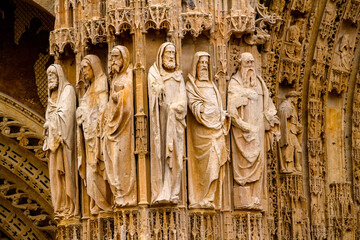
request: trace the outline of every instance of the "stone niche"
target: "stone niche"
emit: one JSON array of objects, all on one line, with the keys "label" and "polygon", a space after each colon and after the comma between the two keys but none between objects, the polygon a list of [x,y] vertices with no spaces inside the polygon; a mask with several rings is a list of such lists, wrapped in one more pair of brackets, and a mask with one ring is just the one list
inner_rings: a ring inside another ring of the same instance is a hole
[{"label": "stone niche", "polygon": [[[334,239],[355,239],[355,211],[352,196],[352,184],[346,172],[351,163],[345,161],[343,123],[345,116],[342,111],[348,83],[356,81],[351,66],[354,51],[355,27],[358,21],[351,18],[350,7],[341,5],[338,1],[328,1],[325,8],[303,0],[286,1],[210,0],[197,1],[189,0],[97,0],[89,1],[55,0],[55,28],[50,34],[50,51],[56,62],[48,68],[49,98],[46,114],[44,151],[48,154],[52,197],[57,225],[57,239]],[[347,18],[340,26],[333,24],[332,14],[339,14],[340,19],[344,13]],[[315,45],[310,33],[314,24],[319,29],[318,40]],[[341,170],[326,165],[335,163]],[[313,60],[308,56],[309,52],[314,52]],[[326,117],[329,124],[323,127]],[[315,64],[306,63],[310,58]],[[357,6],[358,1],[350,0]]]}]

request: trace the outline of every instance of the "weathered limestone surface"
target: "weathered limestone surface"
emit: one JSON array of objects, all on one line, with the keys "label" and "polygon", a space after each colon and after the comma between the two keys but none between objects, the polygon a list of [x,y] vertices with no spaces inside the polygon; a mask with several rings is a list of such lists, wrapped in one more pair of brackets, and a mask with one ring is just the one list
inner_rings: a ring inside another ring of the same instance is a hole
[{"label": "weathered limestone surface", "polygon": [[[85,150],[79,172],[84,180],[81,186],[81,214],[85,219],[62,220],[58,222],[60,240],[74,237],[61,233],[77,225],[80,239],[129,237],[146,239],[355,239],[355,208],[351,185],[357,186],[357,175],[351,175],[358,165],[351,158],[351,142],[345,140],[352,131],[345,127],[344,120],[354,119],[351,115],[353,98],[346,95],[349,86],[355,86],[355,76],[358,69],[353,64],[356,53],[358,16],[352,9],[358,6],[357,1],[327,1],[310,3],[310,1],[269,1],[263,5],[256,1],[141,1],[95,1],[76,4],[58,0],[55,7],[56,23],[50,39],[51,52],[66,71],[75,73],[78,103],[77,116],[79,126],[77,151]],[[317,39],[308,35],[318,27]],[[96,69],[108,69],[99,75]],[[343,111],[344,104],[348,104],[347,111]],[[323,11],[322,19],[316,16]]]},{"label": "weathered limestone surface", "polygon": [[[185,0],[93,0],[89,1],[56,0],[52,1],[35,1],[47,9],[50,3],[54,6],[55,26],[50,35],[50,51],[56,62],[48,68],[48,103],[45,119],[5,95],[0,95],[0,237],[46,239],[55,238],[55,231],[58,239],[354,239],[360,239],[360,96],[359,60],[360,56],[360,2],[356,0],[294,0],[290,1],[210,0],[199,1]],[[15,79],[20,73],[12,70],[25,68],[26,55],[12,66],[4,67],[6,75],[0,76],[0,86],[10,86],[8,79]],[[17,52],[38,54],[22,37],[20,49],[14,42],[3,55],[13,60]],[[20,100],[38,93],[29,91],[22,97],[22,91],[35,83],[16,88],[22,81],[16,81],[15,89],[3,91],[20,94]],[[0,25],[10,23],[9,14],[0,8]],[[7,42],[12,42],[14,32],[0,28]],[[38,36],[30,27],[26,34]],[[33,73],[31,65],[26,71]]]}]

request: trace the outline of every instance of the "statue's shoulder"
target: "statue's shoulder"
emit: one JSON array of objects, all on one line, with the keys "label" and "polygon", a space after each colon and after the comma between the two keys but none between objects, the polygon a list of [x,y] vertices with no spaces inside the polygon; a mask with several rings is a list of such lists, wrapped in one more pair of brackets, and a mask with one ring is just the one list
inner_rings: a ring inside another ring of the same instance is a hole
[{"label": "statue's shoulder", "polygon": [[279,111],[284,111],[292,108],[291,103],[292,102],[288,99],[285,99],[284,102],[283,100],[279,106]]},{"label": "statue's shoulder", "polygon": [[195,83],[193,82],[196,80],[192,77],[193,76],[189,74],[188,76],[188,80],[186,82],[186,87],[187,89],[192,88],[190,89],[194,88]]},{"label": "statue's shoulder", "polygon": [[152,66],[151,64],[151,68],[150,66],[148,73],[149,73],[150,76],[150,74],[154,75],[159,72],[156,65],[155,66],[155,62]]},{"label": "statue's shoulder", "polygon": [[63,93],[62,94],[70,95],[72,96],[76,96],[75,88],[70,84],[66,84],[63,90]]}]

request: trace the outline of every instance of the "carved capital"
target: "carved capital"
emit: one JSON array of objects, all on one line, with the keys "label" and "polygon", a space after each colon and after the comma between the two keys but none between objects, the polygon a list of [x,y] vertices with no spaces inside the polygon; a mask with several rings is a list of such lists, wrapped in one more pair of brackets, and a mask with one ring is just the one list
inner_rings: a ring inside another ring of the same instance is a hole
[{"label": "carved capital", "polygon": [[132,30],[132,29],[134,22],[134,9],[132,8],[117,8],[119,9],[115,9],[108,11],[107,18],[107,29],[109,34],[112,35],[118,35],[123,32],[127,30]]},{"label": "carved capital", "polygon": [[333,68],[331,71],[330,77],[329,80],[329,87],[328,91],[331,92],[334,90],[335,90],[337,94],[340,94],[347,90],[348,79],[350,76],[350,72],[343,70],[345,69]]},{"label": "carved capital", "polygon": [[64,52],[65,46],[69,44],[72,50],[75,51],[76,43],[76,38],[75,29],[73,28],[59,28],[61,29],[56,29],[50,32],[50,54],[52,55],[56,55],[60,54]]},{"label": "carved capital", "polygon": [[172,31],[172,25],[173,27],[172,18],[172,9],[170,6],[166,5],[152,5],[147,8],[143,8],[143,18],[144,30],[146,31],[150,29],[150,28],[155,29],[167,29],[167,31]]},{"label": "carved capital", "polygon": [[184,36],[188,31],[194,37],[198,36],[203,32],[207,30],[210,30],[213,26],[213,18],[212,14],[208,13],[196,12],[189,12],[187,13],[181,13],[180,16],[180,28],[182,36]]},{"label": "carved capital", "polygon": [[232,34],[239,35],[245,33],[253,33],[255,30],[255,14],[254,12],[250,12],[246,13],[241,10],[232,10],[226,18],[227,31],[228,37]]},{"label": "carved capital", "polygon": [[360,1],[358,0],[350,0],[348,4],[343,18],[347,20],[349,20],[353,23],[357,24],[360,19]]},{"label": "carved capital", "polygon": [[81,32],[81,41],[83,45],[84,46],[85,46],[90,43],[94,45],[99,44],[97,43],[102,43],[106,42],[107,37],[106,39],[107,34],[105,20],[103,19],[96,19],[92,20],[82,21]]}]

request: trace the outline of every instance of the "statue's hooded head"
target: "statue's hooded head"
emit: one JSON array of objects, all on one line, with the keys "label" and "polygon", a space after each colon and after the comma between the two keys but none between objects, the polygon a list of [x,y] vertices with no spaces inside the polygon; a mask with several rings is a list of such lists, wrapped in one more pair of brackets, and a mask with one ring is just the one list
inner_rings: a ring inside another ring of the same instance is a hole
[{"label": "statue's hooded head", "polygon": [[70,84],[67,79],[61,66],[62,65],[57,64],[53,64],[49,66],[47,70],[48,80],[48,96],[50,100],[51,95],[51,91],[57,88],[58,90],[58,99],[66,86]]},{"label": "statue's hooded head", "polygon": [[178,70],[179,65],[177,61],[177,54],[176,49],[174,44],[170,42],[164,42],[160,47],[158,51],[156,62],[156,65],[160,72],[161,73],[163,73],[163,71],[167,71],[173,72]]},{"label": "statue's hooded head", "polygon": [[98,56],[90,54],[91,55],[86,55],[82,61],[81,62],[81,66],[83,75],[86,81],[89,82],[94,81],[94,80],[99,78],[105,76],[105,74],[102,67],[101,62]]},{"label": "statue's hooded head", "polygon": [[158,72],[163,80],[164,81],[167,79],[172,78],[178,81],[183,78],[182,77],[182,73],[179,69],[179,63],[178,61],[176,49],[174,44],[170,42],[164,42],[160,47],[158,51],[156,61],[154,65],[155,65]]},{"label": "statue's hooded head", "polygon": [[128,50],[125,46],[117,45],[112,49],[111,53],[110,68],[111,66],[110,72],[111,74],[127,72],[126,71],[129,66],[130,62],[130,55]]},{"label": "statue's hooded head", "polygon": [[[193,59],[192,69],[189,75],[194,79],[205,80],[210,80],[212,79],[211,68],[211,60],[210,56],[207,52],[203,52],[199,51],[201,52],[196,52]],[[207,65],[206,63],[207,61]]]},{"label": "statue's hooded head", "polygon": [[242,80],[243,80],[244,86],[247,87],[251,86],[251,87],[255,86],[256,80],[256,76],[254,58],[252,54],[248,52],[243,52],[245,53],[241,53],[238,60],[239,64],[240,71]]}]

